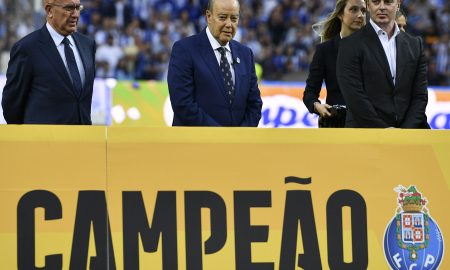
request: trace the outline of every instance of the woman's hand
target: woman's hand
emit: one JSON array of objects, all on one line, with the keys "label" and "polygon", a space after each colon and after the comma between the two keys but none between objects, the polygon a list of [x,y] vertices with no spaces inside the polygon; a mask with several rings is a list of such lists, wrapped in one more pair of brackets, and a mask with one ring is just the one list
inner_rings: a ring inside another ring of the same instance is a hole
[{"label": "woman's hand", "polygon": [[321,116],[326,118],[332,116],[332,113],[327,109],[331,109],[331,107],[333,107],[327,104],[322,104],[318,102],[315,102],[314,104],[314,108],[317,113]]}]

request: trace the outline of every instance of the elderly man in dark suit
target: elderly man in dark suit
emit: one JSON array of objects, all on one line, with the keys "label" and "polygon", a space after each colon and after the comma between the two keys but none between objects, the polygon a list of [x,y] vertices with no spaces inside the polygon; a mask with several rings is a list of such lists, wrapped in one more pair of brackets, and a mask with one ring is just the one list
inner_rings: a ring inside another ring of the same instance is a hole
[{"label": "elderly man in dark suit", "polygon": [[7,72],[7,81],[3,91],[2,102],[4,117],[8,124],[71,124],[86,125],[91,124],[91,104],[95,71],[95,42],[88,38],[76,32],[80,12],[83,7],[78,0],[44,0],[44,6],[47,16],[47,23],[40,29],[28,35],[19,41],[13,46]]},{"label": "elderly man in dark suit", "polygon": [[429,128],[425,112],[428,100],[427,91],[427,71],[423,45],[421,40],[400,30],[395,21],[395,17],[400,5],[399,0],[368,0],[367,5],[370,16],[370,22],[363,28],[351,36],[341,41],[337,62],[337,76],[339,85],[347,105],[347,111],[346,127],[375,128]]},{"label": "elderly man in dark suit", "polygon": [[233,40],[236,31],[239,18],[239,4],[237,0],[210,0],[206,11],[207,27],[201,33],[176,42],[173,47],[169,65],[168,78],[169,93],[174,113],[173,126],[243,126],[256,127],[261,117],[262,102],[257,84],[257,78],[255,72],[253,55],[250,49]]}]

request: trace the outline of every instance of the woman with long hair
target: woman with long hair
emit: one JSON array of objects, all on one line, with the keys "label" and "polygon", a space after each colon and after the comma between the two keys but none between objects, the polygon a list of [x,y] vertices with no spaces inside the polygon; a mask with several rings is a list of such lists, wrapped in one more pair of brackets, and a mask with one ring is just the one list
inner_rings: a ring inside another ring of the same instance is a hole
[{"label": "woman with long hair", "polygon": [[[313,25],[313,29],[321,36],[321,43],[317,47],[311,64],[303,98],[303,101],[310,113],[317,113],[320,117],[319,121],[334,117],[335,115],[332,105],[346,105],[339,88],[336,76],[336,62],[340,40],[350,35],[365,25],[366,5],[364,0],[337,0],[334,11],[323,21]],[[323,80],[325,81],[327,92],[326,102],[322,104],[319,99],[320,92]],[[342,120],[342,128],[344,123]]]}]

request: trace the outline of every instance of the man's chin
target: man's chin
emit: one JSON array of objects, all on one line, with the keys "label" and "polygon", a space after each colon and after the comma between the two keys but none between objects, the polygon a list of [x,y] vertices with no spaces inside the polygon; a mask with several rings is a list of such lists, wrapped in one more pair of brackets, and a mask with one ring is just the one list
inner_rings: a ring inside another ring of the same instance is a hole
[{"label": "man's chin", "polygon": [[389,23],[389,18],[378,18],[375,20],[373,21],[376,22],[378,24],[385,24]]},{"label": "man's chin", "polygon": [[77,31],[77,27],[75,26],[76,27],[71,27],[67,29],[68,32],[72,33]]},{"label": "man's chin", "polygon": [[222,46],[226,45],[231,39],[221,39],[220,42]]}]

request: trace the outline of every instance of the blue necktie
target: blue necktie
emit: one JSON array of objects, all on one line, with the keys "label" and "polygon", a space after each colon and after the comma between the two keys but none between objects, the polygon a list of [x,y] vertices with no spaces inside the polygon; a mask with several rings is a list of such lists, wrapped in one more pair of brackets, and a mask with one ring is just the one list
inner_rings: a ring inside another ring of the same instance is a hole
[{"label": "blue necktie", "polygon": [[82,84],[80,75],[75,58],[72,48],[70,47],[70,43],[66,36],[62,42],[64,45],[64,50],[67,63],[71,79],[75,90],[77,95],[80,96],[82,89]]},{"label": "blue necktie", "polygon": [[229,98],[229,103],[232,104],[234,96],[235,89],[234,88],[234,84],[229,63],[226,57],[226,50],[223,46],[217,49],[221,55],[220,64],[220,66],[219,66],[223,76],[225,88],[227,95]]}]

